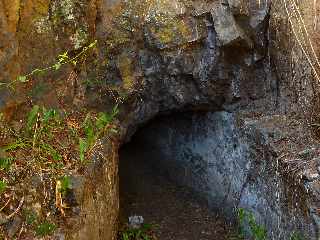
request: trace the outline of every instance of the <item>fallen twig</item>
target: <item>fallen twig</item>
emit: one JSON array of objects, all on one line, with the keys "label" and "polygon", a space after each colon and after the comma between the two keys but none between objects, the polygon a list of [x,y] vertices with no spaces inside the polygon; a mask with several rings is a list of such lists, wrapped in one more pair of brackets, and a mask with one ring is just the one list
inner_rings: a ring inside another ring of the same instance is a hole
[{"label": "fallen twig", "polygon": [[0,210],[0,212],[4,210],[5,207],[6,209],[6,206],[10,203],[11,199],[10,198]]},{"label": "fallen twig", "polygon": [[21,199],[17,208],[14,212],[7,216],[6,215],[6,219],[10,219],[18,213],[22,206],[24,202],[24,197],[21,198],[23,199]]}]

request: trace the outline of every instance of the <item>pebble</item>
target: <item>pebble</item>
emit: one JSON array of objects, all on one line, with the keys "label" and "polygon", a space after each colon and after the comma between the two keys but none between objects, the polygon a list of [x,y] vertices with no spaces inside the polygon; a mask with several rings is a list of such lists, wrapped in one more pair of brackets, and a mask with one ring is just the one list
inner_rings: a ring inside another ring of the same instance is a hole
[{"label": "pebble", "polygon": [[314,171],[310,169],[308,169],[304,171],[303,174],[303,178],[306,179],[306,180],[311,182],[319,178],[319,173]]},{"label": "pebble", "polygon": [[22,220],[19,216],[15,216],[13,220],[8,224],[7,228],[7,232],[9,239],[12,239],[20,229],[21,228]]},{"label": "pebble", "polygon": [[8,222],[8,220],[6,215],[0,212],[0,225],[2,225]]},{"label": "pebble", "polygon": [[134,215],[135,216],[130,216],[128,220],[129,220],[129,227],[135,229],[137,229],[141,227],[141,226],[144,222],[144,218],[142,216],[138,216]]}]

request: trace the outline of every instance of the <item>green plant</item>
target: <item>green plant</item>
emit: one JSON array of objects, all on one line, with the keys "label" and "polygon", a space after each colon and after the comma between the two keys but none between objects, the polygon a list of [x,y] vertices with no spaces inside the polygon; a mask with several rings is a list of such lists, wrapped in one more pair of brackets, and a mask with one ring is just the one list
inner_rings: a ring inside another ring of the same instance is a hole
[{"label": "green plant", "polygon": [[[34,105],[27,115],[25,125],[21,128],[20,132],[14,132],[14,141],[1,148],[4,152],[13,154],[18,150],[31,151],[30,155],[34,160],[49,164],[61,168],[61,162],[68,153],[67,151],[71,149],[77,149],[74,145],[78,145],[80,163],[84,163],[87,155],[91,152],[96,145],[98,139],[99,139],[108,132],[115,133],[116,129],[112,123],[118,113],[118,105],[115,106],[110,113],[99,113],[95,114],[91,113],[87,113],[82,124],[76,123],[76,127],[70,127],[70,120],[68,115],[62,116],[57,110],[44,108],[38,105]],[[8,168],[14,158],[6,158],[4,159],[0,159],[0,168]]]},{"label": "green plant", "polygon": [[245,227],[246,213],[245,209],[241,208],[239,208],[237,214],[239,226],[238,230],[238,234],[237,238],[242,239],[244,239],[245,235]]},{"label": "green plant", "polygon": [[33,225],[37,220],[37,214],[33,212],[34,211],[28,209],[24,209],[23,214],[25,218],[25,222],[29,225]]},{"label": "green plant", "polygon": [[81,59],[88,53],[88,51],[96,47],[98,42],[99,41],[95,40],[87,46],[82,48],[82,49],[79,53],[74,56],[73,57],[69,55],[68,50],[63,53],[58,55],[57,60],[56,62],[49,66],[44,68],[37,68],[31,71],[30,73],[23,75],[18,76],[15,80],[10,82],[11,83],[6,83],[0,82],[0,87],[5,86],[9,88],[12,88],[14,84],[18,82],[23,83],[28,82],[32,76],[45,73],[52,70],[56,71],[60,69],[63,66],[69,64],[76,66]]},{"label": "green plant", "polygon": [[[54,162],[60,161],[62,157],[57,148],[52,145],[52,141],[54,137],[54,133],[61,127],[60,118],[55,110],[51,109],[47,110],[46,108],[35,105],[30,111],[27,115],[25,128],[24,126],[20,132],[15,132],[15,140],[11,143],[7,145],[2,148],[5,152],[10,152],[15,151],[19,149],[28,149],[32,150],[32,155],[34,159],[48,159],[49,156]],[[1,161],[0,164],[1,167]]]},{"label": "green plant", "polygon": [[0,157],[0,169],[3,170],[9,170],[12,164],[12,162],[15,160],[11,157]]},{"label": "green plant", "polygon": [[302,234],[297,232],[293,232],[291,235],[290,240],[304,240],[305,239],[302,235]]},{"label": "green plant", "polygon": [[[43,171],[47,174],[45,180],[41,177],[45,192],[36,196],[41,198],[41,211],[37,212],[39,216],[29,210],[24,213],[26,228],[32,229],[36,235],[41,237],[52,234],[56,227],[56,216],[50,207],[54,196],[46,193],[52,189],[52,183],[56,181],[56,206],[65,217],[63,210],[69,208],[69,199],[65,196],[72,187],[70,176],[75,168],[83,171],[84,167],[82,164],[97,144],[98,140],[103,138],[107,133],[116,132],[115,126],[112,122],[118,113],[118,105],[116,105],[110,113],[103,113],[89,112],[85,109],[79,110],[71,109],[68,104],[64,105],[65,101],[61,101],[63,109],[49,109],[41,105],[33,104],[43,97],[36,99],[37,95],[50,92],[52,84],[59,87],[60,81],[38,81],[26,84],[22,87],[28,91],[33,88],[29,95],[33,101],[24,101],[18,102],[14,101],[13,108],[5,109],[0,114],[0,130],[1,134],[0,151],[0,170],[6,170],[1,172],[3,180],[0,180],[0,192],[23,198],[25,188],[21,191],[16,191],[16,186],[25,181],[29,184],[31,175],[42,175]],[[73,68],[75,76],[85,63],[90,50],[96,47],[98,41],[94,41],[85,47],[71,52],[67,51],[59,55],[54,63],[47,67],[34,69],[29,73],[19,76],[9,83],[0,83],[0,87],[6,87],[10,90],[15,88],[20,83],[30,82],[38,75],[53,71],[57,71],[69,63]],[[34,105],[24,117],[19,114],[12,117],[8,111],[25,110],[29,103]],[[51,222],[44,220],[50,215]],[[81,153],[79,162],[79,148]],[[51,105],[49,100],[46,104]]]},{"label": "green plant", "polygon": [[30,147],[28,146],[31,146],[24,142],[24,139],[23,139],[19,138],[17,139],[13,142],[2,148],[5,152],[9,152],[20,148]]},{"label": "green plant", "polygon": [[61,183],[61,188],[60,190],[62,195],[66,195],[67,192],[71,189],[72,189],[72,185],[71,180],[69,176],[64,176],[60,179]]},{"label": "green plant", "polygon": [[35,231],[36,235],[39,236],[43,237],[49,235],[50,235],[55,231],[56,227],[56,225],[47,221],[45,221],[36,226]]},{"label": "green plant", "polygon": [[37,120],[39,114],[40,108],[38,105],[34,105],[30,112],[28,113],[27,122],[27,131],[31,132]]},{"label": "green plant", "polygon": [[5,191],[7,187],[7,183],[5,181],[1,180],[0,181],[0,194],[1,194]]},{"label": "green plant", "polygon": [[150,240],[155,239],[151,236],[150,232],[151,234],[152,229],[154,226],[150,224],[143,224],[140,228],[136,229],[131,228],[124,231],[120,233],[120,240]]},{"label": "green plant", "polygon": [[114,126],[111,124],[114,119],[118,113],[119,112],[118,107],[118,105],[114,105],[116,106],[112,109],[111,113],[100,112],[96,118],[92,118],[94,117],[89,113],[87,115],[82,125],[82,126],[84,130],[84,137],[80,137],[79,140],[79,153],[80,161],[83,162],[85,161],[87,153],[91,152],[97,141],[106,131],[107,130],[111,132],[117,132]]},{"label": "green plant", "polygon": [[245,239],[245,238],[248,234],[252,239],[257,240],[267,240],[267,231],[265,227],[257,223],[254,216],[252,212],[247,211],[243,208],[239,208],[238,211],[239,230],[238,237],[240,239]]},{"label": "green plant", "polygon": [[32,227],[34,231],[36,236],[43,237],[49,235],[50,235],[55,231],[56,227],[56,225],[46,220],[41,222],[39,219],[38,215],[32,210],[28,209],[23,209],[23,214],[25,221],[25,222],[28,226]]},{"label": "green plant", "polygon": [[249,224],[254,240],[266,240],[267,238],[267,231],[265,227],[261,225],[257,224],[254,216],[252,212],[248,213],[248,218]]}]

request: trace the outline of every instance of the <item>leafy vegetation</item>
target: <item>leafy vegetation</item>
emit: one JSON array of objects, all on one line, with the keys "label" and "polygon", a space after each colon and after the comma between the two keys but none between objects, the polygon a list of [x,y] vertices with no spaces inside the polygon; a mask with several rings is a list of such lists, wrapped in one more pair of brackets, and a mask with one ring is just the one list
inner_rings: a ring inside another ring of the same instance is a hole
[{"label": "leafy vegetation", "polygon": [[5,191],[7,187],[7,183],[5,181],[1,180],[0,181],[0,194],[4,192]]},{"label": "leafy vegetation", "polygon": [[37,220],[37,216],[33,211],[25,209],[24,211],[25,221],[28,225],[30,225],[34,224]]},{"label": "leafy vegetation", "polygon": [[71,180],[69,176],[63,176],[60,181],[61,181],[61,187],[60,192],[61,190],[62,195],[66,195],[67,192],[72,189],[72,187]]},{"label": "leafy vegetation", "polygon": [[38,225],[37,226],[35,231],[37,236],[41,236],[41,237],[52,234],[56,228],[56,225],[47,221],[45,221],[43,222]]},{"label": "leafy vegetation", "polygon": [[[232,239],[243,240],[248,240],[246,239],[255,240],[267,240],[269,239],[267,235],[267,230],[264,226],[257,223],[253,213],[242,208],[238,208],[238,221],[239,225],[238,232],[236,236],[232,236]],[[294,232],[290,235],[290,240],[304,240],[304,238],[300,233]]]},{"label": "leafy vegetation", "polygon": [[49,66],[44,68],[37,68],[31,71],[30,73],[23,75],[18,76],[16,80],[12,81],[9,83],[0,83],[0,87],[3,86],[10,88],[12,88],[15,83],[25,83],[29,81],[32,76],[43,74],[49,71],[56,71],[58,70],[65,65],[70,64],[76,66],[81,59],[86,56],[88,52],[96,47],[98,42],[99,41],[95,40],[87,46],[83,47],[81,51],[77,54],[74,56],[70,56],[67,50],[63,53],[58,55],[57,60],[56,62]]},{"label": "leafy vegetation", "polygon": [[26,224],[34,229],[34,235],[41,237],[48,236],[46,235],[51,235],[57,227],[55,224],[47,220],[44,220],[42,221],[36,213],[29,209],[25,209],[23,212]]},{"label": "leafy vegetation", "polygon": [[7,170],[7,172],[10,168],[12,164],[13,160],[13,158],[4,157],[0,157],[0,169],[3,170]]},{"label": "leafy vegetation", "polygon": [[266,240],[267,238],[267,231],[265,227],[261,225],[257,224],[257,223],[254,216],[252,212],[249,212],[242,208],[241,207],[238,211],[239,229],[239,236],[238,234],[239,239],[245,239],[245,238],[248,234],[252,239],[257,240]]},{"label": "leafy vegetation", "polygon": [[290,238],[290,240],[305,240],[305,239],[302,235],[302,234],[297,232],[293,232]]},{"label": "leafy vegetation", "polygon": [[125,230],[120,232],[120,240],[155,240],[155,238],[153,236],[152,231],[154,226],[150,224],[143,224],[140,228],[134,229],[136,228],[129,228]]},{"label": "leafy vegetation", "polygon": [[25,152],[29,152],[32,157],[31,161],[36,161],[37,163],[50,164],[56,164],[60,162],[64,162],[71,160],[66,155],[68,150],[75,149],[77,144],[79,144],[79,160],[83,163],[87,154],[89,154],[94,147],[98,139],[108,131],[116,133],[115,126],[111,124],[118,112],[117,105],[111,113],[100,113],[98,114],[88,113],[82,123],[75,122],[75,118],[71,115],[64,113],[65,117],[55,109],[48,109],[35,105],[28,114],[26,120],[26,126],[22,127],[20,131],[11,130],[14,140],[1,148],[12,156],[8,158],[1,159],[0,164],[0,168],[8,168],[13,160],[16,151],[21,150]]},{"label": "leafy vegetation", "polygon": [[108,130],[112,132],[116,133],[116,129],[112,126],[109,125],[114,119],[118,113],[118,105],[116,105],[110,114],[100,112],[97,116],[95,120],[92,120],[92,116],[89,112],[86,117],[82,126],[84,130],[84,137],[80,137],[79,140],[79,146],[80,158],[81,162],[85,162],[85,156],[86,154],[91,152],[97,141],[106,130],[106,125],[108,129]]},{"label": "leafy vegetation", "polygon": [[[55,217],[61,216],[66,217],[69,209],[67,198],[68,193],[72,191],[71,177],[74,173],[81,174],[89,163],[94,150],[100,148],[102,144],[96,144],[101,140],[117,132],[114,121],[118,113],[118,105],[115,105],[110,113],[104,112],[99,113],[88,109],[74,110],[73,106],[67,106],[63,101],[54,108],[48,107],[53,105],[35,101],[37,94],[53,87],[51,82],[35,82],[35,78],[50,71],[57,71],[66,65],[71,65],[75,76],[71,76],[77,79],[77,73],[84,65],[89,53],[96,47],[98,42],[94,41],[76,51],[66,51],[58,55],[54,63],[47,67],[37,68],[26,74],[19,76],[9,83],[0,83],[0,87],[5,87],[9,90],[15,90],[17,86],[24,88],[30,85],[33,89],[23,103],[25,107],[17,119],[10,118],[5,108],[0,114],[0,180],[0,203],[4,212],[11,213],[10,209],[16,208],[20,196],[22,204],[26,194],[30,198],[36,191],[37,201],[42,203],[37,206],[37,211],[29,210],[34,207],[24,204],[23,210],[25,218],[26,226],[32,229],[35,235],[42,237],[53,233],[57,226]],[[10,111],[17,111],[16,104]]]},{"label": "leafy vegetation", "polygon": [[[34,105],[20,122],[13,123],[7,122],[3,119],[0,122],[0,128],[8,132],[8,136],[0,144],[0,175],[3,179],[0,183],[0,194],[8,191],[8,196],[19,193],[14,193],[16,190],[24,192],[28,192],[30,187],[25,184],[25,189],[17,188],[8,188],[8,186],[24,186],[24,182],[31,181],[31,177],[38,176],[42,179],[44,171],[46,174],[46,179],[41,180],[43,188],[44,192],[39,193],[39,196],[43,196],[44,203],[41,204],[41,216],[36,216],[30,213],[26,215],[25,221],[33,230],[37,236],[43,236],[52,234],[56,227],[52,218],[41,222],[39,219],[46,219],[46,215],[51,216],[56,210],[52,213],[52,201],[59,214],[65,217],[68,213],[67,193],[72,190],[71,177],[72,173],[82,171],[90,161],[93,150],[99,147],[98,141],[117,132],[116,127],[113,122],[118,112],[118,105],[115,106],[110,113],[100,113],[83,111],[63,112],[58,109],[49,109],[43,106],[38,105]],[[51,183],[57,183],[55,196],[49,192],[52,187]],[[5,205],[4,197],[1,204]]]}]

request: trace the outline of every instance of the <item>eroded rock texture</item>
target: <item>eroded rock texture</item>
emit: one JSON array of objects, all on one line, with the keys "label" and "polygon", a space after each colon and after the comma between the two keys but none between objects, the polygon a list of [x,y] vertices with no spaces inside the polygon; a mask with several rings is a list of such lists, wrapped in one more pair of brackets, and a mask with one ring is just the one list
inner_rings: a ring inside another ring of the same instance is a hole
[{"label": "eroded rock texture", "polygon": [[[160,117],[139,131],[134,139],[144,150],[137,157],[141,158],[161,174],[166,175],[180,186],[188,186],[214,210],[234,221],[236,217],[236,209],[243,208],[252,211],[259,224],[267,227],[269,239],[289,239],[295,231],[308,239],[318,239],[318,232],[317,219],[314,213],[314,205],[307,191],[314,192],[310,185],[314,186],[319,179],[318,169],[320,163],[313,157],[319,148],[319,144],[314,145],[305,138],[299,139],[301,124],[295,125],[296,129],[299,133],[291,131],[286,118],[282,116],[254,118],[235,113],[222,112],[194,113],[189,112]],[[303,164],[303,153],[307,154],[308,164]],[[278,140],[285,139],[287,147]],[[308,141],[308,149],[301,150]],[[291,150],[300,151],[300,156]],[[303,167],[297,166],[297,162],[302,163]]]},{"label": "eroded rock texture", "polygon": [[[302,105],[309,107],[313,95],[312,86],[312,70],[294,34],[289,29],[288,14],[293,13],[294,4],[286,1],[250,0],[223,0],[217,1],[193,0],[131,0],[80,0],[50,0],[18,0],[12,1],[0,0],[0,81],[9,82],[14,80],[18,75],[27,73],[40,66],[45,66],[54,62],[57,55],[66,50],[74,54],[96,38],[100,44],[84,67],[71,66],[35,78],[34,86],[43,85],[43,90],[30,97],[35,100],[47,100],[47,105],[56,106],[61,101],[80,106],[85,105],[105,110],[114,104],[114,98],[123,97],[120,142],[128,140],[138,126],[159,114],[179,110],[221,110],[233,112],[250,112],[254,115],[280,110],[280,113],[292,111]],[[74,228],[66,232],[67,239],[115,239],[117,215],[117,160],[109,160],[118,147],[114,146],[111,154],[99,162],[97,175],[89,171],[86,178],[90,187],[87,193],[80,203],[81,213],[75,221]],[[2,89],[0,104],[3,108],[13,105],[19,110],[19,105],[29,94],[18,87],[19,91],[9,93]],[[314,16],[311,0],[298,3],[307,28],[314,31],[313,23],[318,24],[316,19],[304,16]],[[296,85],[306,94],[296,94]],[[313,54],[306,37],[305,44],[309,45],[307,53]],[[95,183],[96,179],[100,179],[102,184]],[[298,36],[306,36],[300,32]]]},{"label": "eroded rock texture", "polygon": [[[270,109],[275,106],[277,95],[277,79],[272,77],[267,50],[268,42],[267,33],[269,21],[269,5],[265,3],[258,7],[254,5],[248,7],[246,14],[239,11],[243,9],[234,4],[232,8],[227,4],[218,1],[190,2],[185,6],[177,9],[170,7],[170,11],[161,6],[154,6],[154,15],[148,16],[143,28],[143,33],[142,37],[144,45],[126,49],[111,59],[106,80],[125,88],[130,92],[131,108],[127,117],[129,124],[143,122],[159,113],[174,110],[202,108],[207,109],[230,109],[241,108],[249,104],[254,105],[261,110]],[[157,19],[158,15],[167,17],[164,21]],[[182,4],[177,2],[174,6],[178,7]],[[262,103],[261,99],[267,99]],[[119,71],[117,75],[113,73]]]}]

